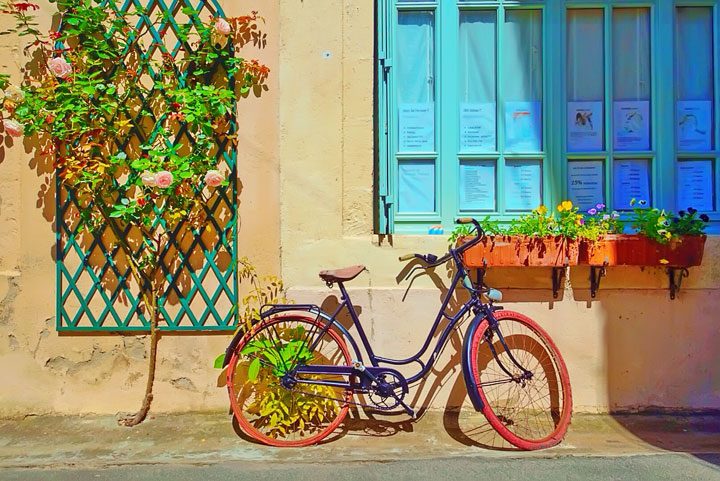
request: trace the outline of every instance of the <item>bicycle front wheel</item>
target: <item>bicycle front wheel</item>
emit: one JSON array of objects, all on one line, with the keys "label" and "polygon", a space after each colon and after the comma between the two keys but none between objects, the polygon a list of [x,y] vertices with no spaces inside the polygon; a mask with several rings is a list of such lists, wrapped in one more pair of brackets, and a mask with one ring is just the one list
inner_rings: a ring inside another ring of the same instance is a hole
[{"label": "bicycle front wheel", "polygon": [[[240,342],[232,355],[227,372],[227,384],[233,413],[240,427],[247,435],[264,444],[279,447],[301,447],[317,443],[333,432],[347,415],[352,394],[344,387],[319,384],[293,383],[288,375],[298,364],[317,365],[351,365],[351,358],[345,342],[339,334],[331,329],[322,334],[324,323],[312,318],[294,315],[287,315],[267,319],[254,327]],[[341,383],[345,380],[339,375],[304,376],[309,379]]]},{"label": "bicycle front wheel", "polygon": [[[495,316],[498,321],[497,330],[492,329],[486,319],[480,324],[471,341],[472,374],[478,387],[479,394],[484,404],[483,413],[494,429],[508,442],[521,449],[532,450],[550,447],[559,443],[565,435],[570,422],[572,407],[572,396],[568,372],[565,364],[554,343],[543,329],[527,316],[511,311],[496,311]],[[503,345],[499,332],[504,340]]]}]

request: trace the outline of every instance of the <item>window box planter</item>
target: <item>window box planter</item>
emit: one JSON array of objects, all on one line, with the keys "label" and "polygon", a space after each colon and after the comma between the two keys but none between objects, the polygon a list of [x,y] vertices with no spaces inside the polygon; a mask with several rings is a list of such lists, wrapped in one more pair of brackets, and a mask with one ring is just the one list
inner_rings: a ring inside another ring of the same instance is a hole
[{"label": "window box planter", "polygon": [[697,266],[701,264],[703,255],[706,236],[685,236],[665,244],[661,244],[643,235],[631,234],[617,234],[604,236],[596,241],[581,241],[579,245],[579,264],[594,266],[615,266],[619,265],[634,266],[650,266],[683,267]]},{"label": "window box planter", "polygon": [[[539,267],[562,267],[570,265],[577,265],[579,249],[575,241],[571,241],[561,236],[551,237],[500,236],[486,236],[481,242],[467,250],[464,254],[464,263],[469,268],[534,266]],[[458,240],[458,245],[471,239],[469,238],[462,238]]]}]

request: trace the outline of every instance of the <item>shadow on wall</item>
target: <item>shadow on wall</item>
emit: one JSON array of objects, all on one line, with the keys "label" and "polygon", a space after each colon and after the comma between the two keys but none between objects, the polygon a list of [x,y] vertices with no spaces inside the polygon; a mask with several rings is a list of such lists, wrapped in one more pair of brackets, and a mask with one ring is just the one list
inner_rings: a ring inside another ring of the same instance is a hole
[{"label": "shadow on wall", "polygon": [[[666,291],[636,290],[602,292],[597,296],[605,312],[605,329],[609,409],[620,424],[637,437],[654,446],[671,451],[692,453],[717,452],[720,428],[720,326],[718,314],[720,301],[715,291],[687,289],[679,293],[677,300],[670,300]],[[720,465],[718,456],[699,456],[707,461]],[[632,416],[631,413],[655,415],[651,416]]]},{"label": "shadow on wall", "polygon": [[[707,416],[708,412],[720,414],[717,394],[720,387],[720,325],[717,321],[717,312],[720,308],[719,300],[712,290],[684,290],[674,302],[670,300],[666,290],[650,289],[600,290],[592,308],[600,310],[605,356],[605,376],[607,381],[608,407],[621,425],[639,438],[658,448],[688,453],[707,452],[711,445],[717,451],[717,437],[720,432],[720,416]],[[449,435],[463,444],[493,449],[514,449],[495,433],[482,415],[471,406],[460,370],[460,356],[464,334],[462,327],[451,335],[444,349],[445,355],[425,380],[411,390],[408,400],[411,405],[429,405],[446,382],[452,382],[444,414],[444,426]],[[397,422],[390,421],[383,415],[381,425],[373,425],[371,421],[355,419],[356,428],[365,432],[377,430],[387,433],[412,430],[412,423],[401,413]],[[507,290],[506,302],[553,302],[550,289]],[[438,290],[438,308],[447,291],[449,282],[446,276],[431,272],[424,273],[416,271],[417,275],[429,275]],[[587,289],[577,288],[572,293],[580,305],[591,302]],[[466,298],[461,294],[450,302],[450,312],[455,312]],[[337,306],[337,298],[329,297],[322,306],[332,313]],[[630,416],[626,414],[639,412],[674,414],[664,417]],[[412,266],[408,266],[397,276],[398,282],[407,278]],[[350,328],[349,316],[340,321]],[[588,310],[588,322],[593,321]]]},{"label": "shadow on wall", "polygon": [[[79,226],[84,205],[63,188],[56,204],[56,183],[58,151],[64,155],[64,148],[49,135],[41,133],[24,139],[24,149],[29,159],[28,166],[39,177],[36,207],[61,240],[57,246],[54,241],[48,247],[50,257],[56,261],[60,255],[63,267],[61,292],[57,293],[69,317],[60,320],[66,328],[70,322],[79,327],[93,327],[106,321],[110,327],[123,327],[129,318],[128,327],[142,327],[139,318],[145,311],[143,303],[132,298],[140,289],[133,280],[128,263],[117,242],[118,235],[104,222],[97,233],[90,233]],[[166,285],[164,307],[175,322],[188,328],[190,311],[200,319],[207,310],[213,311],[208,323],[224,321],[234,302],[227,293],[232,289],[232,276],[226,274],[233,264],[233,234],[231,226],[242,187],[238,181],[238,199],[233,199],[231,187],[204,192],[206,208],[202,217],[211,220],[197,232],[192,226],[182,225],[174,232],[173,240],[160,256],[161,271],[158,276]],[[154,130],[166,113],[167,106],[147,69],[141,66],[132,50],[122,63],[128,71],[137,72],[139,82],[153,86],[145,99],[127,99],[126,104],[138,117],[133,119],[134,127],[125,138],[118,138],[102,152],[107,155],[123,150],[130,158],[140,158],[143,154],[142,142],[153,137]],[[226,162],[235,146],[227,137],[233,132],[229,123],[221,125],[213,137],[218,169],[233,171]],[[244,25],[236,37],[237,51],[246,45],[265,48],[268,36],[253,24]],[[34,83],[47,60],[35,49],[23,69],[25,83]],[[244,82],[232,81],[237,97],[259,96],[268,91],[265,71],[251,89],[244,89]],[[179,146],[178,155],[186,155],[191,141],[180,121],[167,122],[168,130],[176,133],[173,142]],[[119,229],[135,252],[149,253],[138,228],[127,228],[123,223]],[[139,36],[136,40],[138,51],[153,52],[154,60],[161,61],[161,49],[154,48],[151,40]],[[220,68],[205,76],[207,82],[221,86],[228,86],[228,77]],[[3,143],[0,147],[0,164],[5,160],[5,148],[13,147],[13,138],[3,134]],[[248,70],[257,74],[261,66],[256,62],[248,62]],[[61,15],[55,14],[52,21],[52,31],[57,30]],[[195,286],[201,283],[210,284],[207,295]],[[117,182],[122,184],[124,173],[117,173]],[[195,199],[199,200],[202,194],[196,193]]]}]

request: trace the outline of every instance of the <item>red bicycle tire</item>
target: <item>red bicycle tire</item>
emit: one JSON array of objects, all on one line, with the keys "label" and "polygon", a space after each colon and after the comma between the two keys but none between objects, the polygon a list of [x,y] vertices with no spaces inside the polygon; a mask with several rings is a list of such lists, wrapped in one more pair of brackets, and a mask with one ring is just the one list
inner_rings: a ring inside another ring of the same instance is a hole
[{"label": "red bicycle tire", "polygon": [[[292,314],[275,316],[259,323],[240,340],[231,357],[227,371],[227,386],[233,414],[243,432],[260,443],[276,447],[303,447],[317,444],[337,429],[346,416],[349,410],[349,402],[352,396],[350,392],[346,392],[347,401],[341,408],[335,419],[319,433],[305,439],[292,441],[282,441],[266,436],[249,423],[242,414],[242,408],[238,403],[238,399],[233,382],[238,359],[238,355],[246,344],[255,334],[269,326],[292,319],[299,320],[320,328],[325,325],[312,317]],[[351,357],[345,341],[334,329],[328,329],[327,334],[338,344],[347,365],[351,365]]]},{"label": "red bicycle tire", "polygon": [[543,348],[550,356],[558,370],[558,378],[562,387],[562,411],[554,430],[545,437],[538,439],[527,439],[520,436],[507,427],[507,422],[503,422],[494,410],[481,385],[481,378],[478,360],[479,349],[485,336],[485,332],[489,326],[488,320],[484,320],[477,329],[471,341],[472,374],[478,388],[478,392],[483,403],[483,414],[494,429],[506,440],[513,445],[524,450],[534,450],[548,448],[556,445],[562,441],[570,424],[572,411],[572,395],[569,376],[566,365],[555,344],[544,329],[540,327],[537,323],[525,315],[512,311],[503,310],[493,313],[499,322],[510,319],[519,322],[534,332],[539,339],[544,344]]}]

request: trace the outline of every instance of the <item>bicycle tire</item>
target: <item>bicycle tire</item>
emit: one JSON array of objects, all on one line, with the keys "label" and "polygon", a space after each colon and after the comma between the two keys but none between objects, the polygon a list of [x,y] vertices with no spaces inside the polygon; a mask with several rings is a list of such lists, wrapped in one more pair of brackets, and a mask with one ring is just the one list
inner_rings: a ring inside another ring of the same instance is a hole
[{"label": "bicycle tire", "polygon": [[[289,348],[291,342],[302,336],[306,346],[312,344],[311,335],[316,339],[324,324],[315,318],[298,315],[283,315],[267,319],[256,325],[238,344],[231,357],[227,372],[227,385],[233,414],[243,432],[258,442],[275,447],[302,447],[318,443],[336,430],[347,414],[352,394],[343,388],[335,387],[299,384],[292,389],[284,388],[280,382],[282,371],[288,371],[290,361],[284,362],[274,354]],[[340,365],[351,365],[351,357],[345,342],[340,334],[330,328],[322,337],[306,363]],[[322,376],[327,380],[342,380],[341,376]],[[257,373],[253,375],[251,365],[255,359],[261,359],[255,362]],[[334,397],[345,401],[332,401],[325,397]],[[280,359],[273,364],[267,361],[271,359]],[[257,347],[269,343],[269,347]]]},{"label": "bicycle tire", "polygon": [[[514,311],[498,311],[493,313],[498,321],[498,326],[512,355],[534,376],[525,382],[511,379],[502,369],[492,352],[486,339],[489,323],[487,319],[483,321],[474,334],[471,343],[471,369],[483,406],[482,411],[490,424],[506,441],[523,450],[535,450],[556,446],[564,437],[570,423],[572,408],[572,395],[567,368],[556,346],[545,330],[528,317]],[[515,377],[522,372],[511,359],[494,330],[491,341],[503,366]]]}]

